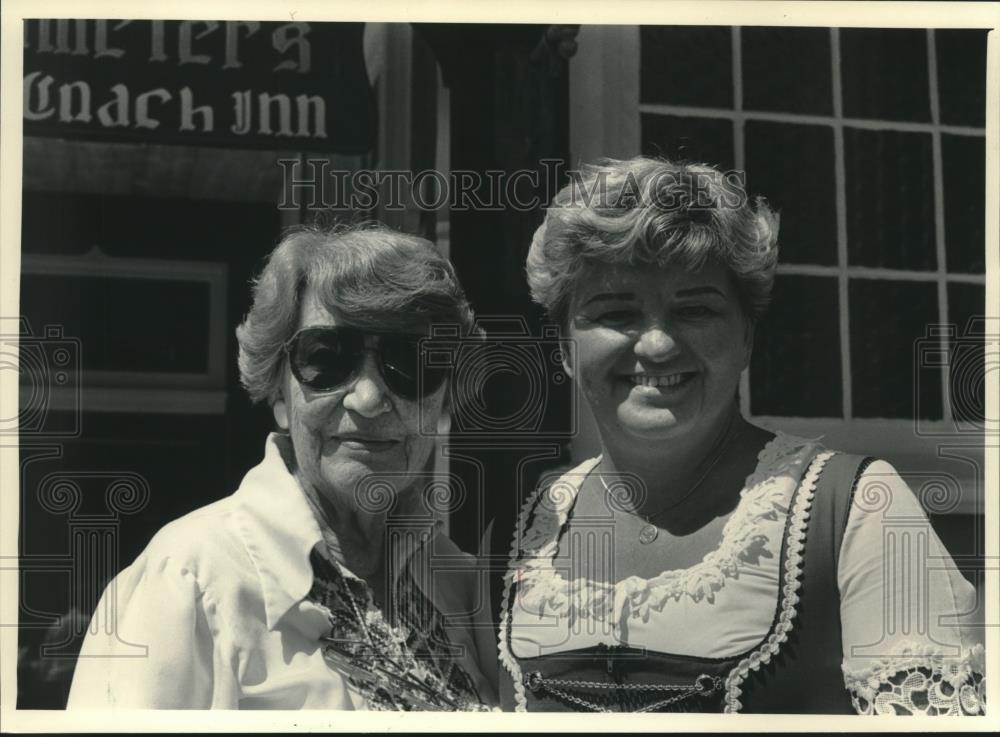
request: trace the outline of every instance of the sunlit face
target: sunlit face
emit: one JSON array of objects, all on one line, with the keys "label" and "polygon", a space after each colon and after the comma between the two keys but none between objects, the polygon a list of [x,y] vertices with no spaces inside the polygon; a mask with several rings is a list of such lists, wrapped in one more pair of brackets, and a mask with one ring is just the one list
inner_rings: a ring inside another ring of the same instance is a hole
[{"label": "sunlit face", "polygon": [[[299,482],[339,505],[366,511],[365,497],[358,498],[359,491],[370,486],[373,473],[380,480],[389,481],[398,493],[412,486],[410,474],[423,469],[434,446],[434,434],[443,407],[445,386],[423,399],[406,400],[390,392],[379,372],[374,352],[368,351],[358,372],[342,386],[328,392],[315,392],[300,384],[286,366],[283,385],[283,400],[274,406],[277,423],[289,432],[294,449]],[[342,317],[331,314],[310,290],[304,297],[299,328],[348,324]]]},{"label": "sunlit face", "polygon": [[579,383],[603,434],[615,433],[636,439],[661,440],[701,431],[708,433],[730,412],[741,374],[749,360],[752,333],[744,316],[737,291],[725,267],[712,264],[696,272],[650,266],[597,266],[586,269],[575,289],[570,303],[568,335],[575,344],[567,367]]}]

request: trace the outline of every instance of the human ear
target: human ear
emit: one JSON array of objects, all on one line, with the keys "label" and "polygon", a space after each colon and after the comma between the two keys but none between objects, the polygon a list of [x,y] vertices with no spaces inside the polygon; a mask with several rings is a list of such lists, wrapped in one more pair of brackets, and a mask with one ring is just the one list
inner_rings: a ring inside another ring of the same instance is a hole
[{"label": "human ear", "polygon": [[576,344],[572,339],[563,337],[559,339],[560,350],[562,358],[562,366],[565,372],[570,378],[574,378],[574,369],[576,361]]},{"label": "human ear", "polygon": [[744,349],[745,353],[744,364],[744,368],[749,366],[751,360],[753,348],[756,323],[754,320],[747,320],[745,324],[744,337]]},{"label": "human ear", "polygon": [[454,376],[450,376],[443,384],[443,395],[441,401],[441,413],[451,413],[455,408],[456,401],[452,394],[452,383],[454,380]]},{"label": "human ear", "polygon": [[279,428],[286,431],[289,429],[289,422],[287,409],[287,405],[283,399],[278,399],[272,406],[272,410],[274,418]]},{"label": "human ear", "polygon": [[451,425],[452,415],[456,408],[458,400],[453,396],[452,385],[453,377],[447,380],[441,390],[443,394],[439,413],[435,428],[433,428],[437,435],[445,435],[450,431]]}]

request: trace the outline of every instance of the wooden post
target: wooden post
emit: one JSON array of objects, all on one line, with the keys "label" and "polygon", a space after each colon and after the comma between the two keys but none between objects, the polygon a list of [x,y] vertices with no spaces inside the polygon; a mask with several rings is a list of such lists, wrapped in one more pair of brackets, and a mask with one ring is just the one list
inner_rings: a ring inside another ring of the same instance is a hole
[{"label": "wooden post", "polygon": [[[568,63],[559,52],[560,39],[550,34],[551,27],[535,25],[499,25],[415,24],[415,28],[436,55],[451,100],[451,187],[463,188],[462,177],[468,177],[467,197],[450,210],[450,256],[478,316],[523,319],[531,337],[540,335],[543,312],[531,302],[524,274],[524,263],[533,233],[542,220],[543,209],[562,183],[557,172],[564,171],[568,155]],[[462,518],[483,506],[485,519],[496,518],[503,527],[512,518],[519,499],[535,481],[523,476],[525,458],[538,457],[539,443],[528,434],[504,432],[492,439],[464,437],[454,429],[450,442],[452,473],[462,476],[467,488],[482,501],[456,513],[451,530],[457,544],[468,550],[476,549],[481,532],[479,520]],[[487,381],[481,389],[485,407],[517,407],[530,400],[515,385]],[[537,186],[520,189],[521,202],[534,197],[534,206],[520,207],[504,190],[508,177],[519,170],[530,173],[522,178],[537,181]],[[556,404],[556,415],[569,413],[569,388],[550,381],[543,401]],[[550,458],[564,453],[560,443],[552,443]]]}]

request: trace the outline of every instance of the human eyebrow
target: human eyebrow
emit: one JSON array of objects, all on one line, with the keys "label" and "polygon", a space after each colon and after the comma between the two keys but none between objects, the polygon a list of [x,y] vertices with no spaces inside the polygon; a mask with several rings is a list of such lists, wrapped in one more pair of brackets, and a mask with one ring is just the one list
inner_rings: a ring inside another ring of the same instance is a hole
[{"label": "human eyebrow", "polygon": [[702,286],[679,290],[673,295],[678,298],[685,298],[703,295],[708,295],[717,296],[726,299],[726,295],[720,290],[713,286],[705,285],[707,286]]},{"label": "human eyebrow", "polygon": [[590,305],[601,302],[620,301],[635,299],[634,293],[628,292],[619,292],[617,293],[609,292],[607,293],[599,293],[592,296],[585,300],[584,305]]}]

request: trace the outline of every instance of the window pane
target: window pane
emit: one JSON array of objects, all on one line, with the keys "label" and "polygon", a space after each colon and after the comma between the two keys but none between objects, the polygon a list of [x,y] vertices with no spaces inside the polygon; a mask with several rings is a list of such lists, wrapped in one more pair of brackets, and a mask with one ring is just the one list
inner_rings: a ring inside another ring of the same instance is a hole
[{"label": "window pane", "polygon": [[940,113],[941,121],[946,124],[985,127],[987,30],[948,29],[935,31]]},{"label": "window pane", "polygon": [[755,415],[814,417],[842,417],[842,387],[839,342],[838,291],[837,278],[789,275],[779,275],[775,284],[771,309],[757,329],[755,345],[750,371],[751,413]]},{"label": "window pane", "polygon": [[732,67],[732,30],[728,27],[679,27],[643,26],[640,30],[640,102],[646,103],[672,104],[732,108],[733,102]]},{"label": "window pane", "polygon": [[985,139],[981,137],[942,135],[945,225],[948,271],[960,273],[985,273]]},{"label": "window pane", "polygon": [[854,415],[860,417],[941,419],[942,414],[940,369],[920,368],[919,380],[915,380],[915,356],[921,344],[926,344],[929,327],[939,325],[937,286],[934,282],[917,282],[852,279],[849,286],[852,381],[852,406]]},{"label": "window pane", "polygon": [[[961,422],[970,422],[981,426],[985,417],[985,384],[987,372],[985,361],[985,287],[981,285],[960,283],[949,283],[948,288],[949,310],[949,323],[956,325],[956,335],[949,358],[950,376],[950,394],[953,418]],[[993,381],[996,377],[996,365],[989,367]],[[991,335],[989,340],[996,340],[997,336]]]},{"label": "window pane", "polygon": [[705,163],[727,170],[733,169],[734,163],[733,124],[730,120],[697,118],[652,114],[641,114],[642,152],[647,155],[664,156],[671,159]]},{"label": "window pane", "polygon": [[845,146],[848,251],[850,265],[919,270],[936,270],[933,186],[932,142],[930,134],[889,131],[874,131],[844,128]]},{"label": "window pane", "polygon": [[926,32],[922,30],[896,29],[841,29],[840,38],[844,115],[852,117],[929,122],[930,118]]},{"label": "window pane", "polygon": [[763,195],[781,215],[779,240],[782,263],[837,265],[836,205],[834,165],[833,130],[829,127],[749,121],[746,125],[746,151],[748,186],[752,195]]},{"label": "window pane", "polygon": [[746,27],[741,30],[742,43],[744,107],[749,110],[775,111],[828,115],[833,113],[832,102],[830,31],[825,28],[768,28]]}]

